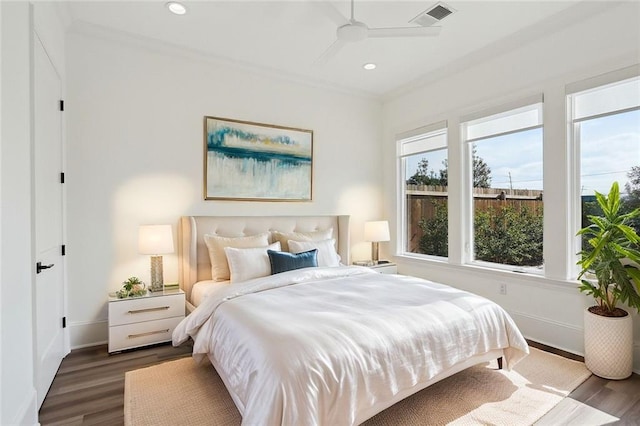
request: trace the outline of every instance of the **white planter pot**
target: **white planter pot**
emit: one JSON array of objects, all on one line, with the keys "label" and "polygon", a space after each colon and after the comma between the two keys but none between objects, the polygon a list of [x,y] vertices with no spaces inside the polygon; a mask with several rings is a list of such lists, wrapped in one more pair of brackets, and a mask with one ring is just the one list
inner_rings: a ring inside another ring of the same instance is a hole
[{"label": "white planter pot", "polygon": [[584,327],[585,361],[586,367],[593,373],[602,378],[618,380],[627,378],[632,374],[633,360],[633,336],[632,327],[633,323],[631,315],[623,317],[606,317],[593,314],[586,308],[584,315]]}]

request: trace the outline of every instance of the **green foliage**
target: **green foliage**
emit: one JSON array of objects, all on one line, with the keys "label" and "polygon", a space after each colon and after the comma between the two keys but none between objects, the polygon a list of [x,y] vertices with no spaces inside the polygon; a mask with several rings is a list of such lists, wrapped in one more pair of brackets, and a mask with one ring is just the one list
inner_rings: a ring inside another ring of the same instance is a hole
[{"label": "green foliage", "polygon": [[[443,168],[436,173],[435,170],[430,170],[428,160],[424,158],[419,161],[416,173],[406,181],[407,184],[436,186],[448,186],[448,159],[442,161]],[[473,174],[473,188],[489,188],[491,183],[491,169],[483,159],[477,155],[477,151],[474,144],[472,150]]]},{"label": "green foliage", "polygon": [[421,218],[419,222],[419,226],[424,233],[419,242],[419,249],[421,253],[430,255],[448,257],[448,216],[447,199],[437,200],[432,199],[431,202],[434,207],[434,217],[430,218]]},{"label": "green foliage", "polygon": [[[543,262],[542,242],[543,238],[543,222],[542,207],[534,208],[523,207],[519,208],[497,201],[500,205],[496,207],[491,207],[484,211],[477,211],[474,218],[475,240],[475,253],[476,259],[484,261],[519,266],[540,266]],[[418,222],[423,234],[419,242],[420,253],[446,257],[448,253],[448,237],[447,204],[446,200],[431,200],[435,212],[432,218],[423,218]]]},{"label": "green foliage", "polygon": [[491,169],[483,159],[477,155],[477,149],[474,143],[472,150],[473,174],[473,188],[489,188],[491,185]]},{"label": "green foliage", "polygon": [[434,170],[429,170],[429,161],[425,158],[423,158],[419,161],[416,173],[406,182],[410,184],[420,185],[441,186],[447,186],[446,177],[446,169],[445,174],[443,178],[443,170],[439,170],[439,177]]},{"label": "green foliage", "polygon": [[[625,303],[630,307],[640,312],[640,270],[628,263],[633,262],[640,266],[640,238],[637,232],[628,224],[634,219],[640,217],[640,207],[627,213],[623,213],[618,183],[614,182],[607,196],[595,191],[596,200],[602,215],[588,215],[589,224],[578,232],[587,243],[587,247],[579,253],[580,257],[578,264],[582,269],[577,279],[581,279],[580,291],[593,296],[601,307],[609,312],[613,312],[618,301]],[[594,282],[582,278],[591,275],[598,281]]]},{"label": "green foliage", "polygon": [[[625,213],[628,213],[636,209],[640,208],[640,166],[633,166],[627,175],[630,181],[625,185],[625,189],[628,195],[622,200],[621,210]],[[636,233],[640,233],[640,217],[635,217],[628,220],[628,225],[635,229]]]},{"label": "green foliage", "polygon": [[131,297],[141,296],[145,294],[147,290],[145,285],[139,278],[135,277],[131,277],[123,282],[123,286],[116,294],[118,298],[122,298]]},{"label": "green foliage", "polygon": [[477,211],[474,220],[474,238],[475,258],[482,261],[519,266],[538,266],[543,264],[543,223],[542,206],[534,209],[526,207],[517,208],[510,204],[505,204],[495,207],[491,207],[484,211]]}]

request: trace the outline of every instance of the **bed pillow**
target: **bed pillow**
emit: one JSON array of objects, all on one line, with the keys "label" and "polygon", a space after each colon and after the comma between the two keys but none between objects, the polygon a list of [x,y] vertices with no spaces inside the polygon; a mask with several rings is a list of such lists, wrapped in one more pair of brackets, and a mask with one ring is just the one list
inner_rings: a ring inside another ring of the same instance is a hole
[{"label": "bed pillow", "polygon": [[281,248],[279,241],[266,247],[250,248],[244,248],[224,247],[227,258],[230,272],[230,280],[232,284],[234,283],[271,275],[271,265],[267,251],[272,250],[279,251]]},{"label": "bed pillow", "polygon": [[279,251],[267,250],[271,268],[271,274],[276,274],[292,270],[310,267],[318,267],[317,257],[318,249],[313,249],[313,250],[297,253],[292,253]]},{"label": "bed pillow", "polygon": [[340,265],[340,257],[337,253],[335,247],[335,239],[327,239],[329,240],[317,241],[299,241],[289,240],[288,242],[291,253],[298,253],[315,249],[318,249],[317,262],[318,260],[318,266],[323,267],[332,267]]},{"label": "bed pillow", "polygon": [[326,240],[332,238],[333,234],[333,228],[328,228],[330,229],[325,230],[302,232],[294,232],[286,233],[277,231],[273,231],[272,233],[274,241],[280,241],[283,251],[291,251],[288,246],[288,240],[301,241],[319,241]]},{"label": "bed pillow", "polygon": [[211,265],[211,270],[212,280],[219,281],[230,280],[230,273],[224,247],[241,248],[265,247],[269,245],[269,232],[255,235],[240,237],[224,237],[216,235],[204,234],[204,240],[208,249]]}]

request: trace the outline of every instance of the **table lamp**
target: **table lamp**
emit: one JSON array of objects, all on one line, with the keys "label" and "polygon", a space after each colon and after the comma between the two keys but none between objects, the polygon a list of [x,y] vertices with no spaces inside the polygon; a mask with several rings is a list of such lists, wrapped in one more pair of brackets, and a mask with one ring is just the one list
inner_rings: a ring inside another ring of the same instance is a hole
[{"label": "table lamp", "polygon": [[368,221],[370,222],[365,222],[364,235],[365,242],[366,241],[372,242],[372,260],[376,265],[379,260],[379,242],[390,241],[390,237],[389,226],[388,221]]},{"label": "table lamp", "polygon": [[151,282],[149,290],[153,292],[163,290],[163,265],[162,254],[174,253],[174,248],[172,232],[172,225],[141,225],[139,228],[139,253],[151,255]]}]

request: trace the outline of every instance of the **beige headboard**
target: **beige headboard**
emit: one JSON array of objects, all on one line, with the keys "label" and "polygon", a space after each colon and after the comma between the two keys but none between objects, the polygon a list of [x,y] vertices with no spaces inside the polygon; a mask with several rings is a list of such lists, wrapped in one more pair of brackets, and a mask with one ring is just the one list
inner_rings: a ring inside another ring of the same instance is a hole
[{"label": "beige headboard", "polygon": [[342,215],[338,216],[184,216],[180,218],[178,235],[179,275],[180,286],[186,293],[187,301],[191,302],[191,288],[195,282],[211,279],[211,267],[208,252],[203,236],[207,234],[213,234],[230,237],[253,235],[269,231],[292,232],[315,231],[333,228],[333,236],[336,240],[338,253],[344,264],[350,264],[349,249],[349,216]]}]

